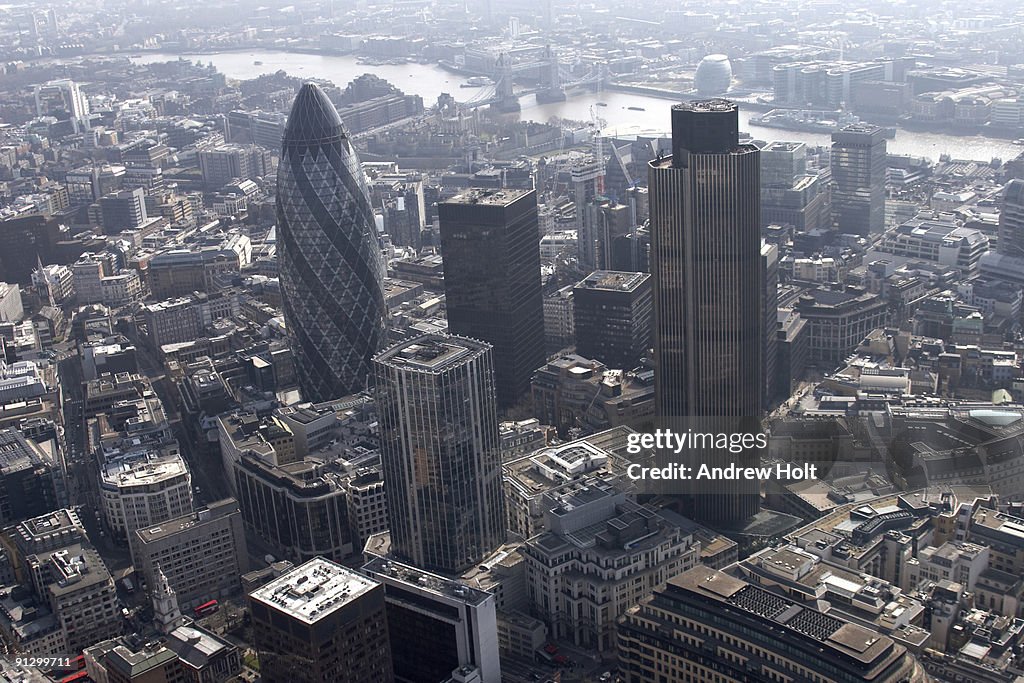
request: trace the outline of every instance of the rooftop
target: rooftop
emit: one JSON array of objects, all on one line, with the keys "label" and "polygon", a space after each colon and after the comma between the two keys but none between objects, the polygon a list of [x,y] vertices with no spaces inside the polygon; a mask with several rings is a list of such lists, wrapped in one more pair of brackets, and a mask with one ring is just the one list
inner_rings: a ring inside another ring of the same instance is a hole
[{"label": "rooftop", "polygon": [[444,202],[448,204],[480,204],[498,206],[508,206],[534,190],[504,189],[471,189]]},{"label": "rooftop", "polygon": [[425,335],[396,345],[380,354],[376,360],[392,367],[429,373],[435,373],[447,371],[477,357],[490,348],[488,344],[467,338],[441,335]]},{"label": "rooftop", "polygon": [[472,588],[463,582],[428,572],[383,556],[374,556],[363,566],[363,570],[373,575],[387,578],[401,584],[446,597],[453,598],[471,605],[477,605],[492,597],[490,593]]},{"label": "rooftop", "polygon": [[306,623],[314,623],[380,585],[375,581],[326,559],[318,557],[298,567],[251,593],[250,598]]},{"label": "rooftop", "polygon": [[594,289],[610,291],[634,291],[650,278],[650,274],[639,272],[627,272],[598,270],[592,273],[578,284],[578,288]]}]

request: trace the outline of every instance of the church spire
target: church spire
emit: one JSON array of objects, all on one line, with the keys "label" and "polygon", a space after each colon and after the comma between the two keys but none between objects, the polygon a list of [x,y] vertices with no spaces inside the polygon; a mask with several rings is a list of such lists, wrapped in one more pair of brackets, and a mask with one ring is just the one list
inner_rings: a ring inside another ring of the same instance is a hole
[{"label": "church spire", "polygon": [[154,586],[152,592],[152,597],[154,612],[154,622],[158,630],[165,635],[184,624],[175,592],[158,564],[154,566],[155,577]]}]

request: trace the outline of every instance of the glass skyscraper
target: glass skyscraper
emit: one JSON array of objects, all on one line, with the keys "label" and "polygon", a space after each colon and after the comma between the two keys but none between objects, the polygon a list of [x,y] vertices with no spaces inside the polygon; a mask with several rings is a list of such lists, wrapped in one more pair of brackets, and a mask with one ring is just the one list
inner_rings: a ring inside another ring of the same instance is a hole
[{"label": "glass skyscraper", "polygon": [[321,402],[363,390],[371,374],[373,356],[383,344],[387,311],[383,288],[385,269],[364,177],[355,151],[334,105],[317,85],[308,82],[301,87],[286,123],[277,175],[278,262],[285,320],[292,345],[300,388],[306,401]]},{"label": "glass skyscraper", "polygon": [[[716,99],[675,105],[672,110],[672,155],[651,161],[649,171],[651,254],[655,312],[656,408],[663,427],[679,432],[699,428],[704,432],[747,431],[760,420],[763,388],[761,335],[763,325],[760,220],[760,166],[758,148],[738,142],[738,109],[732,102]],[[757,480],[699,481],[700,489],[677,485],[661,493],[686,495],[693,515],[706,521],[737,522],[755,514],[760,506]],[[685,466],[757,465],[757,453],[701,452],[689,449]]]},{"label": "glass skyscraper", "polygon": [[455,574],[479,562],[506,540],[500,444],[491,348],[489,344],[456,336],[426,335],[394,345],[375,358],[377,404],[380,423],[382,467],[387,494],[392,551],[418,567]]}]

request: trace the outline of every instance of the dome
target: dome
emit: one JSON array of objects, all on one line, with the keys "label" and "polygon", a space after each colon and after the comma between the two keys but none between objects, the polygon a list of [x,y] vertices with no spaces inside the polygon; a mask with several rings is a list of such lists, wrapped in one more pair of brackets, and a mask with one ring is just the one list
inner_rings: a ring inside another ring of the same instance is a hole
[{"label": "dome", "polygon": [[698,94],[703,95],[718,95],[726,93],[730,87],[732,76],[732,66],[727,56],[723,54],[712,54],[703,58],[697,67],[695,79],[695,83]]}]

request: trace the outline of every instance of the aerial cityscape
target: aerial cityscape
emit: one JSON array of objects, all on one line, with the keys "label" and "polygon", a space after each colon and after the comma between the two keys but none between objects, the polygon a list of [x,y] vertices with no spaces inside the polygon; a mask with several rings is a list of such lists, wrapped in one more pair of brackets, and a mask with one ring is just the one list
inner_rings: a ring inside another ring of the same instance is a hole
[{"label": "aerial cityscape", "polygon": [[524,0],[311,0],[281,1],[15,0],[0,5],[0,682],[27,683],[1024,683],[1024,5],[1012,0],[691,2]]}]

